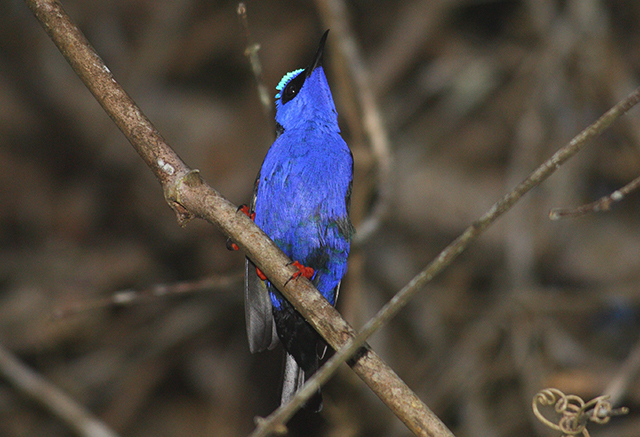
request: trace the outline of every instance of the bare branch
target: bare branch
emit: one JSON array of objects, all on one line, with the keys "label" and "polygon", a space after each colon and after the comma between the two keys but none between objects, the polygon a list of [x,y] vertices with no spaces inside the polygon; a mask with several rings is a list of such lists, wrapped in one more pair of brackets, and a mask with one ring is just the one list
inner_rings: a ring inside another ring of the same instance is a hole
[{"label": "bare branch", "polygon": [[156,284],[149,288],[142,290],[120,290],[105,298],[84,302],[77,303],[72,306],[57,309],[54,313],[54,318],[60,319],[76,315],[83,312],[114,306],[122,306],[133,305],[150,298],[164,296],[174,296],[189,293],[193,293],[205,290],[224,290],[240,284],[243,279],[242,273],[234,275],[204,278],[196,281],[190,281],[176,282],[168,284]]},{"label": "bare branch", "polygon": [[557,220],[563,218],[573,218],[595,212],[608,211],[614,203],[621,201],[632,192],[640,187],[640,176],[620,189],[615,191],[609,195],[603,197],[596,201],[579,207],[574,209],[566,209],[558,208],[552,209],[549,213],[549,218],[552,220]]},{"label": "bare branch", "polygon": [[27,367],[5,348],[0,345],[0,374],[17,389],[31,397],[63,420],[80,435],[87,437],[117,437],[118,435],[84,408],[55,386]]},{"label": "bare branch", "polygon": [[165,188],[165,195],[167,186],[173,184],[190,170],[167,144],[159,133],[126,92],[116,81],[112,73],[63,9],[58,1],[47,1],[27,0],[27,4],[73,69],[114,122],[127,138]]},{"label": "bare branch", "polygon": [[262,72],[262,65],[258,53],[260,48],[260,44],[254,42],[250,30],[247,13],[247,8],[245,2],[240,2],[237,9],[237,13],[245,31],[245,35],[247,43],[245,54],[248,58],[258,87],[258,94],[264,113],[268,115],[272,113],[273,109],[273,102],[265,84]]}]

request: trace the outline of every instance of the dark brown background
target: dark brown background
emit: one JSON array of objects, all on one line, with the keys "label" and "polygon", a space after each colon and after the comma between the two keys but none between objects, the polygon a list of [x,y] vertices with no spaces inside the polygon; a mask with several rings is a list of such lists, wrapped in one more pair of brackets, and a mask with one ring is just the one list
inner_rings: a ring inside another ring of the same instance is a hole
[{"label": "dark brown background", "polygon": [[[21,0],[0,2],[0,344],[125,436],[241,436],[253,430],[253,416],[269,414],[277,405],[281,350],[250,356],[245,338],[241,290],[242,254],[225,250],[225,237],[204,222],[193,222],[182,230],[166,205],[158,183],[70,69]],[[350,273],[341,291],[339,310],[358,328],[462,230],[546,158],[638,85],[640,66],[640,3],[633,1],[566,0],[490,1],[358,1],[347,4],[392,145],[392,203],[378,233],[353,250]],[[558,435],[537,425],[529,407],[534,393],[550,385],[589,399],[603,392],[638,345],[640,266],[639,198],[636,193],[608,213],[552,223],[547,217],[550,207],[577,207],[621,187],[640,173],[640,132],[636,109],[528,196],[371,340],[374,348],[458,436]],[[273,137],[273,121],[264,115],[244,52],[246,41],[232,1],[66,0],[63,4],[116,76],[185,161],[202,172],[207,181],[236,204],[247,202],[256,172]],[[249,2],[249,16],[270,94],[283,74],[306,64],[325,28],[313,2],[290,1]],[[409,432],[346,367],[326,387],[323,414],[297,417],[292,426],[299,435],[352,436],[407,436]],[[368,141],[353,118],[354,99],[340,86],[342,74],[332,67],[340,57],[334,34],[329,36],[326,63],[343,130],[357,160],[354,206],[358,223],[377,197]],[[0,436],[65,436],[73,434],[61,421],[0,377]],[[222,286],[142,299],[125,306],[97,305],[121,289],[146,290],[155,285],[210,278]],[[624,402],[633,412],[591,432],[595,436],[636,436],[640,395],[636,379],[630,379]],[[75,308],[85,308],[57,319],[53,315]]]}]

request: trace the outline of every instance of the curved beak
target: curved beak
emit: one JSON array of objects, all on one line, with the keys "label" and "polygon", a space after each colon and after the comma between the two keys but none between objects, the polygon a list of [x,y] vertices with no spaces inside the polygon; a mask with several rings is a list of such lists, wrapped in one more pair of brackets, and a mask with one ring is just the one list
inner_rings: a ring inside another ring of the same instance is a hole
[{"label": "curved beak", "polygon": [[308,78],[311,74],[317,67],[322,66],[322,61],[324,48],[329,31],[328,29],[321,37],[317,51],[312,61],[309,66],[305,70],[305,76]]}]

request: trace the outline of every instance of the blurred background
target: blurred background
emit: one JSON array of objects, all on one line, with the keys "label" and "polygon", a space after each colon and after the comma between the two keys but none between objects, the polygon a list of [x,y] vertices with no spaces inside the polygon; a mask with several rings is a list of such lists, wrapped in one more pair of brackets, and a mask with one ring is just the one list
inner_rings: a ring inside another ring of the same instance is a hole
[{"label": "blurred background", "polygon": [[[246,341],[241,286],[244,255],[225,249],[225,236],[202,220],[179,227],[154,177],[72,71],[22,1],[0,1],[0,346],[123,436],[243,436],[252,431],[254,416],[266,416],[278,405],[282,350],[250,355]],[[372,140],[362,122],[362,112],[375,109],[353,84],[352,62],[341,50],[340,31],[330,33],[325,62],[344,136],[356,157],[353,218],[357,226],[387,205],[376,230],[353,245],[349,273],[342,287],[338,308],[357,329],[472,222],[555,151],[640,84],[640,2],[629,0],[524,0],[520,1],[442,0],[355,0],[344,4],[366,75],[389,139],[388,159],[372,152]],[[632,414],[590,429],[593,436],[632,436],[640,429],[639,339],[640,315],[640,196],[634,193],[607,213],[560,221],[547,219],[552,207],[578,207],[620,188],[640,174],[640,116],[636,108],[526,197],[371,340],[372,346],[457,436],[555,436],[559,433],[541,427],[530,410],[534,393],[549,386],[588,399],[613,390],[616,404],[630,406]],[[275,134],[272,115],[263,110],[245,52],[247,40],[233,1],[171,0],[63,0],[63,4],[118,79],[188,165],[200,169],[205,179],[235,204],[248,203],[256,173]],[[334,24],[325,1],[247,2],[251,36],[259,45],[264,81],[272,98],[281,75],[307,64],[323,31]],[[407,436],[411,434],[346,366],[325,387],[325,407],[320,415],[299,414],[291,423],[292,436]],[[76,434],[58,416],[16,387],[4,368],[0,373],[0,436],[67,436]],[[114,303],[128,289],[135,296],[130,302]]]}]

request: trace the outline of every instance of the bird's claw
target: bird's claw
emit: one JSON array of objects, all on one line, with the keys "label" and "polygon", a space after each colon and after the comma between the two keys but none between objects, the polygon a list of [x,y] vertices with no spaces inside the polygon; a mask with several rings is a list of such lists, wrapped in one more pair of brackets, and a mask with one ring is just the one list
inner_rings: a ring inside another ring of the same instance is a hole
[{"label": "bird's claw", "polygon": [[284,286],[286,286],[291,280],[296,279],[302,276],[310,280],[312,279],[315,273],[315,269],[303,265],[297,261],[293,261],[291,264],[287,264],[295,267],[299,270],[296,272],[285,282]]},{"label": "bird's claw", "polygon": [[267,276],[257,267],[256,266],[256,271],[257,275],[262,281],[266,281],[267,280]]},{"label": "bird's claw", "polygon": [[242,212],[246,215],[252,220],[255,221],[255,212],[251,212],[249,206],[245,204],[238,206],[237,212]]}]

